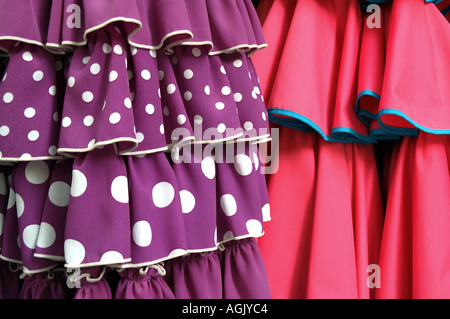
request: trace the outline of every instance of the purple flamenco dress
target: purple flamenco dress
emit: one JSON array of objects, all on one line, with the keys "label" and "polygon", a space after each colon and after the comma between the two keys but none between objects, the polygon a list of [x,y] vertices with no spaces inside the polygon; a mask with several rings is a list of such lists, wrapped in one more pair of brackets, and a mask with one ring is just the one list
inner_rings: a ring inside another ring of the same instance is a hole
[{"label": "purple flamenco dress", "polygon": [[265,46],[260,24],[250,0],[195,1],[175,0],[64,1],[0,0],[0,298],[270,298],[270,292],[265,269],[256,241],[264,232],[263,224],[270,219],[268,198],[260,146],[270,140],[268,119],[258,79],[249,56]]}]

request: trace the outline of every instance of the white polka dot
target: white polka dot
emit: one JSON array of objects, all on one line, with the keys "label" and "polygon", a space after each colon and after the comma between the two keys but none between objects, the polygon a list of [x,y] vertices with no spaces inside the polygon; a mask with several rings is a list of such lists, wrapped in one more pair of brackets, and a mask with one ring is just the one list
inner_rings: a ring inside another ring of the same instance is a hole
[{"label": "white polka dot", "polygon": [[88,144],[88,148],[90,149],[94,148],[94,146],[96,142],[95,138],[94,140],[93,138]]},{"label": "white polka dot", "polygon": [[95,63],[91,65],[90,70],[91,74],[96,75],[99,73],[100,73],[101,68],[99,64],[97,63]]},{"label": "white polka dot", "polygon": [[85,64],[89,63],[89,62],[91,58],[90,56],[87,56],[82,59],[82,63]]},{"label": "white polka dot", "polygon": [[50,95],[55,96],[57,91],[56,88],[56,87],[57,86],[53,85],[49,88],[49,91],[48,91]]},{"label": "white polka dot", "polygon": [[13,189],[10,189],[8,198],[7,209],[8,209],[12,208],[15,204],[16,202],[16,198],[15,193]]},{"label": "white polka dot", "polygon": [[137,245],[141,247],[146,247],[150,245],[152,240],[152,232],[150,224],[146,221],[142,220],[135,223],[132,229],[132,236],[135,243]]},{"label": "white polka dot", "polygon": [[249,121],[248,121],[244,123],[244,129],[247,130],[252,130],[253,128],[253,123]]},{"label": "white polka dot", "polygon": [[204,88],[204,90],[205,94],[210,95],[211,92],[210,89],[209,85],[206,85]]},{"label": "white polka dot", "polygon": [[220,67],[220,72],[224,74],[226,74],[226,71],[223,65]]},{"label": "white polka dot", "polygon": [[130,98],[128,97],[124,99],[124,105],[129,109],[133,108],[132,107],[132,103]]},{"label": "white polka dot", "polygon": [[25,109],[24,113],[25,117],[29,118],[33,118],[35,116],[36,112],[35,108],[29,107]]},{"label": "white polka dot", "polygon": [[57,182],[53,182],[49,189],[49,193],[48,195],[51,202],[55,205],[60,207],[64,207],[68,206],[69,202],[70,194],[70,185],[64,182],[60,181],[55,181]]},{"label": "white polka dot", "polygon": [[155,112],[155,108],[153,104],[147,104],[145,108],[145,110],[147,114],[151,115]]},{"label": "white polka dot", "polygon": [[228,241],[234,238],[235,237],[233,232],[232,231],[228,231],[224,234],[223,239],[224,241]]},{"label": "white polka dot", "polygon": [[78,241],[73,239],[66,239],[64,243],[64,252],[66,263],[72,266],[74,265],[78,265],[82,263],[85,257],[85,249],[83,245]]},{"label": "white polka dot", "polygon": [[201,54],[201,53],[200,49],[196,48],[194,48],[192,49],[192,53],[195,57],[199,57]]},{"label": "white polka dot", "polygon": [[28,133],[28,139],[31,141],[36,141],[39,137],[39,132],[37,130],[33,130]]},{"label": "white polka dot", "polygon": [[42,222],[40,226],[39,231],[37,242],[37,246],[41,248],[47,248],[51,246],[55,242],[56,238],[56,232],[53,226],[45,222]]},{"label": "white polka dot", "polygon": [[195,198],[193,194],[187,190],[181,190],[180,193],[180,197],[182,209],[182,212],[186,214],[187,213],[191,213],[195,206]]},{"label": "white polka dot", "polygon": [[190,69],[186,69],[188,70],[185,70],[183,74],[186,80],[187,79],[192,79],[193,75],[194,75],[192,70]]},{"label": "white polka dot", "polygon": [[134,75],[132,71],[131,70],[127,70],[127,79],[130,80],[132,79]]},{"label": "white polka dot", "polygon": [[138,142],[138,143],[142,143],[144,139],[144,134],[140,132],[137,132],[136,134],[136,138]]},{"label": "white polka dot", "polygon": [[111,193],[114,199],[119,202],[122,203],[128,203],[129,199],[128,186],[128,180],[126,176],[117,176],[113,181],[111,185]]},{"label": "white polka dot", "polygon": [[22,234],[22,238],[25,245],[27,247],[31,249],[35,249],[36,248],[36,244],[39,232],[39,225],[35,224],[32,224],[25,227]]},{"label": "white polka dot", "polygon": [[58,112],[54,112],[53,115],[53,119],[56,123],[59,119],[59,113]]},{"label": "white polka dot", "polygon": [[256,91],[253,90],[251,94],[254,99],[257,99],[257,95]]},{"label": "white polka dot", "polygon": [[162,89],[158,88],[158,95],[161,100],[161,90]]},{"label": "white polka dot", "polygon": [[150,80],[151,76],[151,74],[149,70],[145,69],[141,71],[141,77],[145,80]]},{"label": "white polka dot", "polygon": [[123,256],[120,252],[114,251],[108,251],[101,255],[100,262],[103,264],[113,264],[122,262],[124,260]]},{"label": "white polka dot", "polygon": [[174,188],[173,187],[170,183],[166,182],[160,182],[154,186],[152,190],[152,197],[154,205],[159,208],[163,208],[169,206],[172,202],[174,198],[175,194]]},{"label": "white polka dot", "polygon": [[85,91],[84,93],[83,91],[82,97],[83,101],[87,103],[91,102],[92,101],[94,97],[93,93],[89,91]]},{"label": "white polka dot", "polygon": [[237,92],[238,93],[234,93],[233,95],[235,102],[239,102],[242,101],[243,96],[242,95],[241,93]]},{"label": "white polka dot", "polygon": [[67,83],[69,87],[73,87],[75,84],[75,78],[72,76],[71,75],[68,79]]},{"label": "white polka dot", "polygon": [[25,176],[28,181],[29,182],[33,184],[41,184],[45,182],[49,177],[50,171],[48,166],[46,162],[42,161],[33,161],[28,163],[25,169]]},{"label": "white polka dot", "polygon": [[175,56],[173,56],[171,60],[174,65],[177,65],[178,61],[177,57]]},{"label": "white polka dot", "polygon": [[123,52],[123,51],[121,46],[117,44],[118,45],[115,45],[113,49],[114,53],[119,54],[117,55],[121,55]]},{"label": "white polka dot", "polygon": [[256,94],[260,94],[261,93],[259,87],[255,86],[253,90],[254,90]]},{"label": "white polka dot", "polygon": [[168,257],[172,258],[180,256],[188,254],[187,253],[187,251],[183,249],[179,248],[172,250]]},{"label": "white polka dot", "polygon": [[221,89],[221,93],[224,95],[229,95],[231,92],[231,90],[229,86],[225,86]]},{"label": "white polka dot", "polygon": [[226,127],[224,123],[220,123],[217,127],[218,132],[220,133],[224,133],[226,129]]},{"label": "white polka dot", "polygon": [[158,57],[157,56],[156,50],[150,49],[149,52],[150,55],[154,58]]},{"label": "white polka dot", "polygon": [[239,154],[235,156],[234,165],[235,168],[239,175],[246,176],[248,175],[252,172],[253,168],[253,164],[251,160],[247,155],[243,154]]},{"label": "white polka dot", "polygon": [[87,116],[83,119],[83,121],[84,125],[88,127],[92,125],[94,121],[94,117],[90,115],[89,115]]},{"label": "white polka dot", "polygon": [[54,145],[53,145],[49,147],[48,152],[49,154],[53,156],[56,155],[57,151],[57,147]]},{"label": "white polka dot", "polygon": [[33,58],[32,54],[28,51],[27,51],[23,53],[22,56],[23,60],[27,61],[28,62],[32,61],[33,59]]},{"label": "white polka dot", "polygon": [[6,80],[7,76],[7,72],[5,72],[3,78],[2,77],[1,82],[4,82]]},{"label": "white polka dot", "polygon": [[263,228],[261,222],[255,219],[251,219],[246,222],[246,226],[248,233],[252,236],[258,236],[262,235],[262,232]]},{"label": "white polka dot", "polygon": [[32,76],[34,81],[41,81],[43,79],[44,75],[44,73],[42,71],[38,70],[39,71],[35,71]]},{"label": "white polka dot", "polygon": [[179,125],[183,125],[186,121],[186,116],[182,114],[180,114],[179,116],[178,114],[177,121]]},{"label": "white polka dot", "polygon": [[63,127],[67,127],[71,125],[71,119],[68,117],[64,117],[62,121],[62,125]]},{"label": "white polka dot", "polygon": [[105,99],[102,107],[102,111],[105,109],[106,105],[106,101]]},{"label": "white polka dot", "polygon": [[25,204],[23,198],[17,193],[16,192],[15,197],[16,209],[17,217],[20,218],[24,212],[25,208]]},{"label": "white polka dot", "polygon": [[112,49],[111,45],[107,44],[109,43],[104,43],[102,47],[103,52],[106,54],[107,54],[111,53]]},{"label": "white polka dot", "polygon": [[26,160],[30,160],[32,158],[31,154],[27,153],[23,153],[20,157],[21,159]]},{"label": "white polka dot", "polygon": [[240,68],[243,64],[242,60],[238,59],[237,59],[233,62],[233,66],[237,68]]},{"label": "white polka dot", "polygon": [[223,110],[225,106],[226,105],[222,102],[217,102],[215,105],[215,107],[219,110]]},{"label": "white polka dot", "polygon": [[165,130],[164,126],[162,123],[160,126],[160,133],[163,134],[164,134]]},{"label": "white polka dot", "polygon": [[114,81],[118,78],[118,74],[117,71],[113,70],[109,73],[109,82],[113,82]]},{"label": "white polka dot", "polygon": [[109,118],[109,122],[112,124],[117,124],[121,119],[121,115],[117,112],[115,112],[111,114]]},{"label": "white polka dot", "polygon": [[74,197],[78,197],[82,195],[83,195],[87,188],[87,179],[85,175],[80,171],[76,169],[72,171],[72,181],[70,191],[71,196]]},{"label": "white polka dot", "polygon": [[262,213],[263,221],[269,221],[271,219],[270,214],[270,204],[269,203],[265,204],[262,208]]},{"label": "white polka dot", "polygon": [[130,51],[132,56],[133,54],[133,56],[137,54],[138,51],[136,47],[132,46],[130,46]]},{"label": "white polka dot", "polygon": [[165,75],[164,71],[160,70],[159,69],[158,74],[159,81],[162,81],[163,80]]},{"label": "white polka dot", "polygon": [[186,91],[184,94],[184,97],[186,101],[190,101],[192,98],[192,93],[190,91]]},{"label": "white polka dot", "polygon": [[169,94],[173,94],[176,90],[176,86],[173,84],[169,84],[167,87],[167,93]]},{"label": "white polka dot", "polygon": [[212,180],[215,176],[215,163],[214,159],[210,156],[208,156],[203,159],[201,163],[201,168],[203,173],[207,178]]},{"label": "white polka dot", "polygon": [[4,137],[8,135],[9,135],[10,131],[9,127],[5,125],[4,125],[0,127],[0,135]]},{"label": "white polka dot", "polygon": [[262,112],[262,118],[265,122],[267,119],[266,112]]},{"label": "white polka dot", "polygon": [[226,216],[233,216],[237,211],[237,204],[235,199],[233,195],[229,194],[224,194],[226,195],[222,195],[220,199],[220,204],[223,211]]},{"label": "white polka dot", "polygon": [[14,96],[11,92],[7,92],[3,95],[3,99],[4,103],[8,103],[7,104],[12,102],[14,98]]}]

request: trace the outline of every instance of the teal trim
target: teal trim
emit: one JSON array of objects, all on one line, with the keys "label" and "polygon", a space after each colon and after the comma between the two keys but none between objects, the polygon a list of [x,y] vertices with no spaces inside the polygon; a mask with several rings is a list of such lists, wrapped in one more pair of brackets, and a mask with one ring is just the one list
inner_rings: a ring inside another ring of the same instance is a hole
[{"label": "teal trim", "polygon": [[[404,136],[414,136],[418,135],[419,130],[423,131],[427,133],[439,135],[445,135],[450,134],[450,129],[446,129],[440,130],[436,129],[428,128],[416,122],[402,112],[396,109],[382,109],[378,114],[378,122],[380,127],[388,132],[396,133],[396,134]],[[416,127],[416,129],[410,128],[399,128],[390,126],[385,124],[380,120],[382,115],[395,115],[401,117]]]},{"label": "teal trim", "polygon": [[378,129],[374,129],[370,130],[370,132],[369,136],[378,140],[389,140],[398,141],[402,139],[402,137],[398,135],[389,133],[383,130],[384,129],[376,128]]},{"label": "teal trim", "polygon": [[[362,135],[350,128],[346,127],[341,127],[333,128],[331,136],[326,135],[320,127],[308,118],[295,112],[289,110],[272,108],[268,109],[269,119],[271,122],[306,132],[311,132],[315,131],[321,135],[323,139],[329,142],[334,142],[347,143],[351,142],[365,144],[371,144],[376,143],[376,140],[370,137]],[[276,115],[286,116],[287,118],[280,117]]]},{"label": "teal trim", "polygon": [[362,97],[368,95],[373,97],[379,101],[380,101],[381,97],[376,93],[374,91],[368,90],[362,90],[358,95],[355,103],[355,107],[356,113],[357,113],[359,118],[366,126],[370,127],[370,119],[371,119],[375,120],[377,118],[377,114],[376,113],[372,113],[366,110],[361,110],[359,107],[359,102]]}]

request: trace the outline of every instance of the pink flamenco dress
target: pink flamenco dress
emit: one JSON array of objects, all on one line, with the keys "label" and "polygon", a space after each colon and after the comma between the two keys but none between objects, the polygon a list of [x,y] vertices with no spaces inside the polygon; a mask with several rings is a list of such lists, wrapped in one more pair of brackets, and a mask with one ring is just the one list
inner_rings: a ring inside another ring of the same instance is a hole
[{"label": "pink flamenco dress", "polygon": [[[254,59],[272,126],[279,128],[278,172],[269,175],[268,184],[272,219],[266,230],[267,237],[258,240],[266,264],[273,297],[279,298],[450,298],[449,254],[450,204],[449,146],[450,110],[449,72],[450,32],[448,20],[449,2],[415,0],[371,1],[377,5],[374,12],[369,3],[354,1],[299,1],[262,0],[258,10],[269,47]],[[278,249],[283,246],[283,255]]]},{"label": "pink flamenco dress", "polygon": [[367,286],[368,268],[378,262],[383,216],[381,191],[374,144],[376,140],[371,136],[368,128],[359,118],[354,108],[357,96],[359,49],[363,21],[359,2],[355,0],[262,0],[257,8],[269,47],[253,58],[258,73],[272,126],[279,130],[278,156],[273,156],[273,173],[267,176],[271,209],[271,221],[266,228],[266,238],[260,238],[258,242],[267,268],[273,298],[372,298],[374,291]]},{"label": "pink flamenco dress", "polygon": [[374,133],[384,136],[401,136],[401,141],[395,142],[385,155],[385,184],[386,208],[380,256],[381,286],[375,291],[376,298],[450,298],[450,237],[449,233],[450,225],[450,69],[450,30],[449,17],[450,1],[394,0],[381,5],[381,28],[364,28],[363,33],[361,55],[358,112]]},{"label": "pink flamenco dress", "polygon": [[268,220],[268,196],[259,148],[270,140],[268,117],[250,56],[266,45],[255,9],[250,0],[202,1],[172,0],[20,1],[0,0],[0,183],[0,298],[85,298],[271,298],[265,267],[256,240],[264,234],[264,222]]}]

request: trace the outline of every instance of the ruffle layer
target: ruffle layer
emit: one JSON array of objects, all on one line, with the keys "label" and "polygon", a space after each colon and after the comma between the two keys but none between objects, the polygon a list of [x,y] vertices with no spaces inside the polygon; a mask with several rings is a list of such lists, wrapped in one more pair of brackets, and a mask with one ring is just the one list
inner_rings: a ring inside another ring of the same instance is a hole
[{"label": "ruffle layer", "polygon": [[[37,274],[27,275],[21,274],[24,280],[19,292],[9,297],[16,298],[32,299],[179,299],[267,299],[271,296],[263,261],[256,242],[253,238],[225,243],[218,251],[203,253],[193,253],[188,256],[179,257],[157,265],[132,269],[118,269],[107,267],[91,267],[83,269],[67,270],[65,273],[63,268],[54,268],[48,271]],[[3,266],[8,267],[3,261]]]},{"label": "ruffle layer", "polygon": [[250,54],[266,45],[259,21],[251,0],[197,1],[173,0],[169,2],[164,0],[145,1],[141,0],[119,0],[112,2],[108,0],[91,1],[73,0],[38,2],[30,0],[18,1],[1,0],[0,5],[0,46],[8,53],[16,40],[41,46],[54,53],[62,53],[73,50],[77,46],[82,46],[89,42],[93,33],[113,23],[120,27],[127,44],[146,49],[160,49],[169,52],[177,45],[200,45],[210,54],[238,51]]},{"label": "ruffle layer", "polygon": [[0,118],[1,160],[9,161],[54,159],[92,150],[113,143],[121,155],[139,155],[162,151],[170,151],[174,145],[187,142],[202,143],[218,142],[228,140],[251,140],[255,142],[266,141],[269,136],[268,117],[256,74],[251,61],[245,54],[236,52],[225,55],[209,56],[202,47],[192,46],[175,47],[173,54],[127,46],[123,38],[112,25],[95,32],[89,45],[78,47],[72,56],[55,56],[36,46],[20,42],[12,49],[0,87]]},{"label": "ruffle layer", "polygon": [[[374,15],[364,12],[362,16],[358,0],[337,1],[333,0],[325,1],[310,0],[282,1],[267,0],[261,2],[258,8],[263,28],[269,47],[253,57],[267,105],[270,121],[304,131],[317,131],[326,141],[369,143],[387,139],[398,139],[403,136],[417,135],[419,130],[434,134],[450,134],[450,112],[448,106],[450,95],[448,88],[450,63],[446,57],[450,51],[450,25],[437,6],[420,0],[406,1],[389,1],[380,5],[381,11],[377,16],[379,25],[373,25]],[[413,20],[416,28],[408,28]]]},{"label": "ruffle layer", "polygon": [[263,236],[263,222],[270,219],[270,209],[264,175],[260,171],[260,155],[257,146],[248,142],[237,143],[212,145],[187,145],[171,156],[160,152],[138,157],[116,155],[112,146],[82,154],[73,159],[54,161],[39,161],[21,162],[9,167],[2,167],[0,184],[1,218],[1,259],[23,264],[25,273],[33,273],[54,267],[57,262],[64,261],[69,268],[115,264],[122,267],[133,267],[153,264],[188,253],[214,250],[222,243],[239,238]]},{"label": "ruffle layer", "polygon": [[[359,70],[358,97],[356,105],[356,109],[362,121],[373,130],[382,131],[385,137],[415,136],[421,131],[432,134],[450,134],[450,112],[448,107],[450,98],[450,93],[446,83],[450,83],[450,63],[446,57],[450,51],[450,25],[440,11],[438,7],[431,3],[426,4],[421,0],[408,1],[400,0],[385,3],[381,7],[380,17],[381,21],[379,28],[370,28],[370,23],[366,23],[367,16],[363,27]],[[405,28],[411,21],[419,27],[413,28]]]}]

